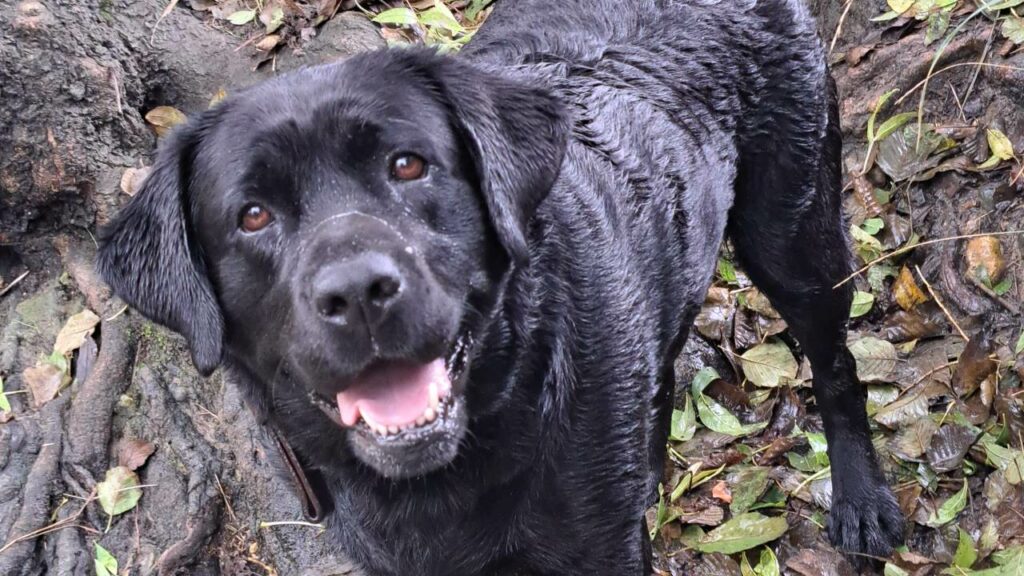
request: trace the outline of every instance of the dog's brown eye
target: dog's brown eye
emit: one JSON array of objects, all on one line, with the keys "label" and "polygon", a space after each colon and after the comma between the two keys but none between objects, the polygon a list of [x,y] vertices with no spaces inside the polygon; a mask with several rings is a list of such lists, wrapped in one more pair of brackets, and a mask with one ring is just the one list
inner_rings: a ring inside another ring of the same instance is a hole
[{"label": "dog's brown eye", "polygon": [[424,177],[426,170],[426,161],[422,158],[414,154],[401,154],[392,160],[391,170],[393,178],[400,181],[407,181],[416,180]]},{"label": "dog's brown eye", "polygon": [[257,204],[251,204],[242,209],[241,220],[241,228],[247,232],[256,232],[261,230],[268,226],[273,219],[273,217],[269,210]]}]

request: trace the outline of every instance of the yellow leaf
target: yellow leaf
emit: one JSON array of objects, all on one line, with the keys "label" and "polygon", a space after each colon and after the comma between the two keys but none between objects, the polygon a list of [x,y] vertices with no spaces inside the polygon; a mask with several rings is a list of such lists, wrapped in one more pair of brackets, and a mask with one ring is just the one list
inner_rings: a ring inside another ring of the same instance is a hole
[{"label": "yellow leaf", "polygon": [[915,279],[908,267],[903,266],[893,286],[893,293],[896,301],[900,307],[907,311],[911,310],[918,305],[928,300],[928,296],[923,292],[917,284]]},{"label": "yellow leaf", "polygon": [[914,4],[916,0],[887,0],[887,3],[892,10],[898,14],[902,14],[909,10]]},{"label": "yellow leaf", "polygon": [[187,121],[187,116],[175,108],[170,106],[158,106],[148,112],[145,116],[146,121],[151,125],[158,136],[163,136],[174,127]]},{"label": "yellow leaf", "polygon": [[1012,143],[1004,133],[996,129],[987,129],[987,136],[988,144],[993,156],[1003,160],[1009,160],[1015,157]]},{"label": "yellow leaf", "polygon": [[81,312],[70,317],[57,336],[54,347],[54,352],[66,355],[78,348],[83,344],[85,340],[93,331],[101,319],[89,309],[86,309]]}]

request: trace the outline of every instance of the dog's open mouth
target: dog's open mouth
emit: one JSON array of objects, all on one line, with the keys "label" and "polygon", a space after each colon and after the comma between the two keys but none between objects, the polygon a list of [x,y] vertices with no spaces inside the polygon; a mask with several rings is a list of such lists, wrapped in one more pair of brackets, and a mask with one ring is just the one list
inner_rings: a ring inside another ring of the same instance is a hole
[{"label": "dog's open mouth", "polygon": [[379,442],[423,440],[434,429],[441,427],[451,419],[460,401],[457,388],[465,372],[472,339],[469,333],[463,333],[451,348],[446,360],[439,358],[427,363],[392,361],[375,364],[362,372],[347,389],[337,394],[333,402],[318,394],[311,393],[310,400],[340,426],[360,432]]}]

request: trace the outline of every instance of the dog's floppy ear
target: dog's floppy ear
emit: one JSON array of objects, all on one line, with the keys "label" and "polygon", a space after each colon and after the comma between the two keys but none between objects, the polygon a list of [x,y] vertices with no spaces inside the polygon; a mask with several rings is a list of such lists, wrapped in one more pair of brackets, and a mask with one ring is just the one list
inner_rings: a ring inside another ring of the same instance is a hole
[{"label": "dog's floppy ear", "polygon": [[455,58],[444,57],[435,79],[457,125],[467,140],[490,216],[500,241],[515,263],[527,260],[527,240],[528,224],[542,200],[546,197],[559,173],[570,130],[568,115],[561,101],[549,92],[529,85],[522,81],[497,74]]},{"label": "dog's floppy ear", "polygon": [[191,212],[188,191],[191,166],[202,129],[198,123],[191,123],[167,135],[159,150],[152,170],[135,196],[102,233],[97,265],[100,274],[119,296],[147,317],[183,335],[189,344],[193,361],[201,374],[208,375],[220,365],[223,343],[223,319],[198,249],[191,240],[189,217]]}]

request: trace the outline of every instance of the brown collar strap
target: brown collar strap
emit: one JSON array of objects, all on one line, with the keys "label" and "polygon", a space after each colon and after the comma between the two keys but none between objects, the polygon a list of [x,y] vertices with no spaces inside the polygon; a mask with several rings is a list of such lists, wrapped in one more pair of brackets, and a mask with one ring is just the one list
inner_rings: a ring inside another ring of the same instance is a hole
[{"label": "brown collar strap", "polygon": [[[272,417],[266,421],[266,425],[282,458],[285,462],[297,494],[301,502],[304,516],[309,522],[318,523],[326,517],[326,510],[314,484],[310,482],[310,477],[316,473],[308,474],[282,433],[274,422]],[[317,482],[317,486],[323,490],[322,483]],[[314,481],[320,480],[317,476]]]}]

